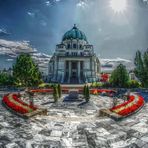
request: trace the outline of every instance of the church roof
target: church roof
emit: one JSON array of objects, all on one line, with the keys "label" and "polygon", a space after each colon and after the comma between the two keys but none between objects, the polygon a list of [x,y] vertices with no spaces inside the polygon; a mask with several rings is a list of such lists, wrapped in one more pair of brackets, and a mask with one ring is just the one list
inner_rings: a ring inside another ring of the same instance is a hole
[{"label": "church roof", "polygon": [[65,41],[63,40],[72,39],[76,39],[85,40],[87,43],[87,39],[84,33],[78,29],[76,25],[74,25],[74,27],[70,30],[65,33],[62,40]]}]

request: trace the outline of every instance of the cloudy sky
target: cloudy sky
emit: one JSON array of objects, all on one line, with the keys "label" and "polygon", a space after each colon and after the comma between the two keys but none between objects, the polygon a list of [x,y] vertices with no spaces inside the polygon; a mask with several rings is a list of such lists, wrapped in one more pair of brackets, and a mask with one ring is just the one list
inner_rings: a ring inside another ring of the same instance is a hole
[{"label": "cloudy sky", "polygon": [[74,23],[80,28],[80,30],[84,31],[87,37],[89,42],[94,45],[96,53],[102,58],[115,58],[119,57],[121,58],[132,59],[134,56],[137,49],[145,51],[148,47],[148,6],[147,0],[127,0],[127,5],[125,10],[121,13],[116,13],[110,6],[110,0],[0,0],[0,39],[15,41],[29,41],[32,47],[37,49],[40,53],[41,52],[48,54],[52,54],[54,50],[56,45],[61,41],[63,35],[67,30],[71,29]]}]

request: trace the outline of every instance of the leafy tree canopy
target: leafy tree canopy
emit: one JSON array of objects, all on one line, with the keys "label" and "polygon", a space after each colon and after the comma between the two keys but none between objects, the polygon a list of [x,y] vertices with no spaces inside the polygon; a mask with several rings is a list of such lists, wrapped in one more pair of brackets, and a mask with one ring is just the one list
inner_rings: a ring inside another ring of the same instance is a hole
[{"label": "leafy tree canopy", "polygon": [[28,54],[21,54],[21,55],[17,57],[15,65],[13,67],[13,74],[15,81],[17,85],[26,86],[34,86],[38,85],[41,81],[41,73],[39,71],[38,67],[34,62],[30,55]]},{"label": "leafy tree canopy", "polygon": [[140,51],[137,51],[136,54],[134,64],[135,62],[135,74],[138,79],[139,79],[142,84],[143,87],[148,87],[148,51],[144,52],[143,56]]},{"label": "leafy tree canopy", "polygon": [[14,81],[12,76],[4,72],[1,72],[0,75],[0,85],[2,86],[6,86],[4,85],[8,86],[9,84],[9,86],[14,84]]},{"label": "leafy tree canopy", "polygon": [[117,87],[127,87],[128,86],[129,76],[125,66],[123,64],[119,64],[116,69],[112,72],[110,79],[110,84],[111,82],[112,86]]}]

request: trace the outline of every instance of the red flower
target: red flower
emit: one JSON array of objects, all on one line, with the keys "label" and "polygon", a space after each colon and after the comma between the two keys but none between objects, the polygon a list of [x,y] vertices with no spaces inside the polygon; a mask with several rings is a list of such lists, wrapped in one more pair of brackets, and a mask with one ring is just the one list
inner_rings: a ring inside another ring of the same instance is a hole
[{"label": "red flower", "polygon": [[[35,110],[38,108],[35,106],[31,106],[24,102],[18,97],[20,96],[16,94],[12,94],[12,96],[7,96],[9,95],[4,96],[2,101],[10,108],[13,110],[14,110],[19,113],[23,114],[27,113],[31,110]],[[18,103],[15,103],[16,102]]]},{"label": "red flower", "polygon": [[126,108],[118,112],[119,115],[126,116],[134,112],[139,109],[139,108],[143,106],[144,102],[144,98],[142,96],[138,96],[138,101],[133,102],[136,103],[131,106],[127,107],[125,106],[134,101],[135,97],[136,96],[129,96],[129,100],[126,102],[116,106],[110,109],[111,111],[115,111],[117,109],[121,109],[119,108],[124,107]]},{"label": "red flower", "polygon": [[102,74],[101,76],[101,80],[99,81],[103,82],[107,82],[109,79],[109,75],[107,74]]}]

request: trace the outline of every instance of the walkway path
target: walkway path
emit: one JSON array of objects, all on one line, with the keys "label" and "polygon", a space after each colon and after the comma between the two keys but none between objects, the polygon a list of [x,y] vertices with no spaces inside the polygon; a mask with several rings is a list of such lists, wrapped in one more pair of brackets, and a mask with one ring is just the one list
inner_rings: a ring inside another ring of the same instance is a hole
[{"label": "walkway path", "polygon": [[[134,115],[129,117],[124,120],[119,122],[115,122],[114,120],[107,118],[101,118],[96,116],[92,114],[85,114],[85,116],[82,114],[77,112],[78,110],[76,107],[76,111],[71,109],[67,110],[62,108],[58,111],[52,110],[49,103],[47,106],[50,112],[49,116],[38,116],[29,120],[25,120],[19,117],[14,115],[9,112],[0,104],[0,147],[18,147],[24,148],[39,147],[43,147],[70,148],[87,148],[91,147],[96,148],[101,148],[105,147],[110,148],[127,148],[131,147],[142,148],[148,148],[148,106],[146,103],[142,110]],[[98,108],[104,107],[108,108],[112,101],[107,97],[103,97],[93,96],[92,100],[98,105]],[[49,95],[45,96],[39,95],[35,101],[40,104],[49,101]],[[66,117],[60,117],[60,113],[66,114]],[[53,115],[52,117],[52,113],[57,113],[57,116]]]},{"label": "walkway path", "polygon": [[95,116],[91,116],[83,117],[84,116],[78,117],[79,116],[73,117],[63,117],[57,116],[53,115],[55,116],[48,115],[47,117],[49,117],[47,118],[53,121],[57,121],[68,122],[93,122],[98,118],[94,115]]}]

